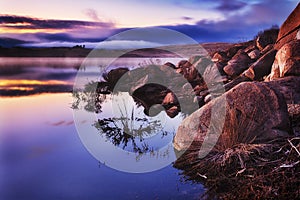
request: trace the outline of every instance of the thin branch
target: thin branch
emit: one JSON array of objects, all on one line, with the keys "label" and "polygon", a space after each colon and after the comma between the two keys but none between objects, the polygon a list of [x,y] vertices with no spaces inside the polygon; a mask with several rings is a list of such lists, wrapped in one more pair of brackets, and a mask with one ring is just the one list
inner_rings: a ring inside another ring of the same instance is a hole
[{"label": "thin branch", "polygon": [[292,142],[288,139],[289,144],[291,145],[294,150],[295,148],[295,150],[298,154],[300,157],[300,153],[298,149],[294,146]]}]

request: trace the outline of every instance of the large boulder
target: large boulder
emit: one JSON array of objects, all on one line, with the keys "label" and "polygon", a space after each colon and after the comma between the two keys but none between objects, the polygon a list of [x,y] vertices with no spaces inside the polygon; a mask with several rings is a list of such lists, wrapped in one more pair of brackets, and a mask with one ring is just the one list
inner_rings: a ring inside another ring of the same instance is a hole
[{"label": "large boulder", "polygon": [[248,54],[241,50],[228,62],[228,63],[224,68],[225,73],[232,77],[235,77],[241,74],[244,70],[248,69],[249,65],[252,61]]},{"label": "large boulder", "polygon": [[279,50],[283,45],[297,38],[297,34],[300,27],[300,3],[298,3],[297,7],[296,7],[286,20],[282,25],[280,28],[280,29],[277,40],[275,45],[275,49]]},{"label": "large boulder", "polygon": [[268,82],[267,84],[275,90],[280,92],[284,97],[285,100],[287,104],[300,104],[300,77],[296,76],[288,76],[290,77],[285,77],[280,79]]},{"label": "large boulder", "polygon": [[[225,149],[239,143],[264,143],[281,137],[285,137],[289,135],[290,128],[286,102],[283,95],[267,83],[249,82],[240,84],[224,94],[220,97],[213,100],[199,109],[184,120],[179,127],[174,139],[174,147],[178,150],[184,150],[188,149],[191,143],[201,146],[205,140],[206,147],[211,142],[217,141],[215,148]],[[218,133],[221,133],[218,140]]]},{"label": "large boulder", "polygon": [[273,62],[274,62],[276,53],[277,51],[273,49],[274,50],[271,50],[267,53],[264,55],[249,67],[249,69],[244,72],[244,75],[249,78],[253,80],[260,80],[265,76],[269,74],[270,74]]},{"label": "large boulder", "polygon": [[272,68],[271,73],[268,78],[267,80],[273,80],[277,78],[281,78],[290,75],[300,75],[299,71],[300,65],[299,66],[300,48],[300,40],[294,40],[290,42],[282,46],[282,47],[277,53]]},{"label": "large boulder", "polygon": [[285,76],[299,76],[300,74],[300,57],[292,57],[294,58],[290,58],[286,61],[285,66]]}]

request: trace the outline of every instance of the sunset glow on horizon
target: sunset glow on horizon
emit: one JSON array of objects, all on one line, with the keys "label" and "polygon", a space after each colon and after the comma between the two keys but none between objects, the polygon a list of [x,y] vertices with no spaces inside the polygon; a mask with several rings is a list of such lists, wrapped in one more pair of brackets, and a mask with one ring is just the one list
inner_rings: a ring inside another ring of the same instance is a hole
[{"label": "sunset glow on horizon", "polygon": [[[199,42],[235,42],[252,39],[257,32],[270,27],[275,24],[280,25],[296,5],[299,2],[295,0],[252,0],[248,1],[244,0],[235,0],[231,1],[219,0],[190,0],[186,1],[172,0],[160,1],[156,0],[149,2],[133,0],[123,1],[119,0],[113,1],[106,0],[102,1],[89,0],[85,1],[73,1],[69,0],[62,2],[57,0],[49,1],[26,0],[22,1],[12,0],[4,0],[0,2],[0,46],[8,47],[17,46],[50,46],[59,44],[72,46],[73,45],[86,43],[93,46],[116,34],[129,29],[143,27],[159,27],[171,29],[187,35],[188,36]],[[160,45],[173,45],[169,43]],[[159,35],[153,37],[159,37]]]}]

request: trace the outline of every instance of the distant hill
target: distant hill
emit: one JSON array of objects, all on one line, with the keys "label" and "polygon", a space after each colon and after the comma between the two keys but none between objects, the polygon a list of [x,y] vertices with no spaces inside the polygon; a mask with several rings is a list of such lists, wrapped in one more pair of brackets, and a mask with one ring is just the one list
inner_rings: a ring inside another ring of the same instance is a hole
[{"label": "distant hill", "polygon": [[91,57],[119,57],[121,54],[124,57],[174,57],[178,54],[183,55],[202,54],[206,51],[210,54],[215,51],[225,49],[234,44],[228,43],[205,43],[203,44],[181,45],[166,46],[155,48],[148,48],[133,50],[128,49],[126,50],[119,50],[97,49],[95,50],[86,48],[76,47],[63,47],[41,48],[34,48],[16,47],[8,48],[0,47],[0,57],[87,57],[88,55]]}]

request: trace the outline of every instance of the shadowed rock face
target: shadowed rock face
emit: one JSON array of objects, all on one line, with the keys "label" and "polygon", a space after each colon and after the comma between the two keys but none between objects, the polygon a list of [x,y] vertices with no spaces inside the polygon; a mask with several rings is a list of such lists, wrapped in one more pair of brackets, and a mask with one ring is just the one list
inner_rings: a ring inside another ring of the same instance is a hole
[{"label": "shadowed rock face", "polygon": [[268,82],[268,85],[277,91],[278,91],[283,95],[285,100],[287,104],[300,104],[300,77],[298,76],[288,76],[290,77],[286,77],[278,79],[277,80]]},{"label": "shadowed rock face", "polygon": [[[289,124],[287,108],[284,97],[276,90],[269,86],[269,83],[248,82],[246,83],[242,83],[235,87],[218,98],[210,102],[195,112],[183,121],[178,130],[174,139],[174,145],[177,150],[182,150],[187,149],[192,142],[201,145],[206,137],[211,138],[213,141],[217,136],[217,131],[222,131],[216,146],[215,147],[225,149],[239,143],[256,143],[269,141],[279,137],[288,136]],[[225,120],[222,123],[220,114],[225,113]],[[225,112],[223,112],[221,108],[225,105]]]},{"label": "shadowed rock face", "polygon": [[249,69],[244,72],[245,76],[253,80],[261,80],[264,76],[268,75],[271,71],[272,65],[274,61],[275,57],[275,55],[277,51],[273,49],[272,49],[264,55],[249,67]]},{"label": "shadowed rock face", "polygon": [[294,10],[289,16],[286,20],[282,25],[279,32],[277,40],[275,45],[275,49],[279,50],[283,45],[291,41],[296,39],[298,31],[300,27],[300,4],[299,2],[297,6]]}]

